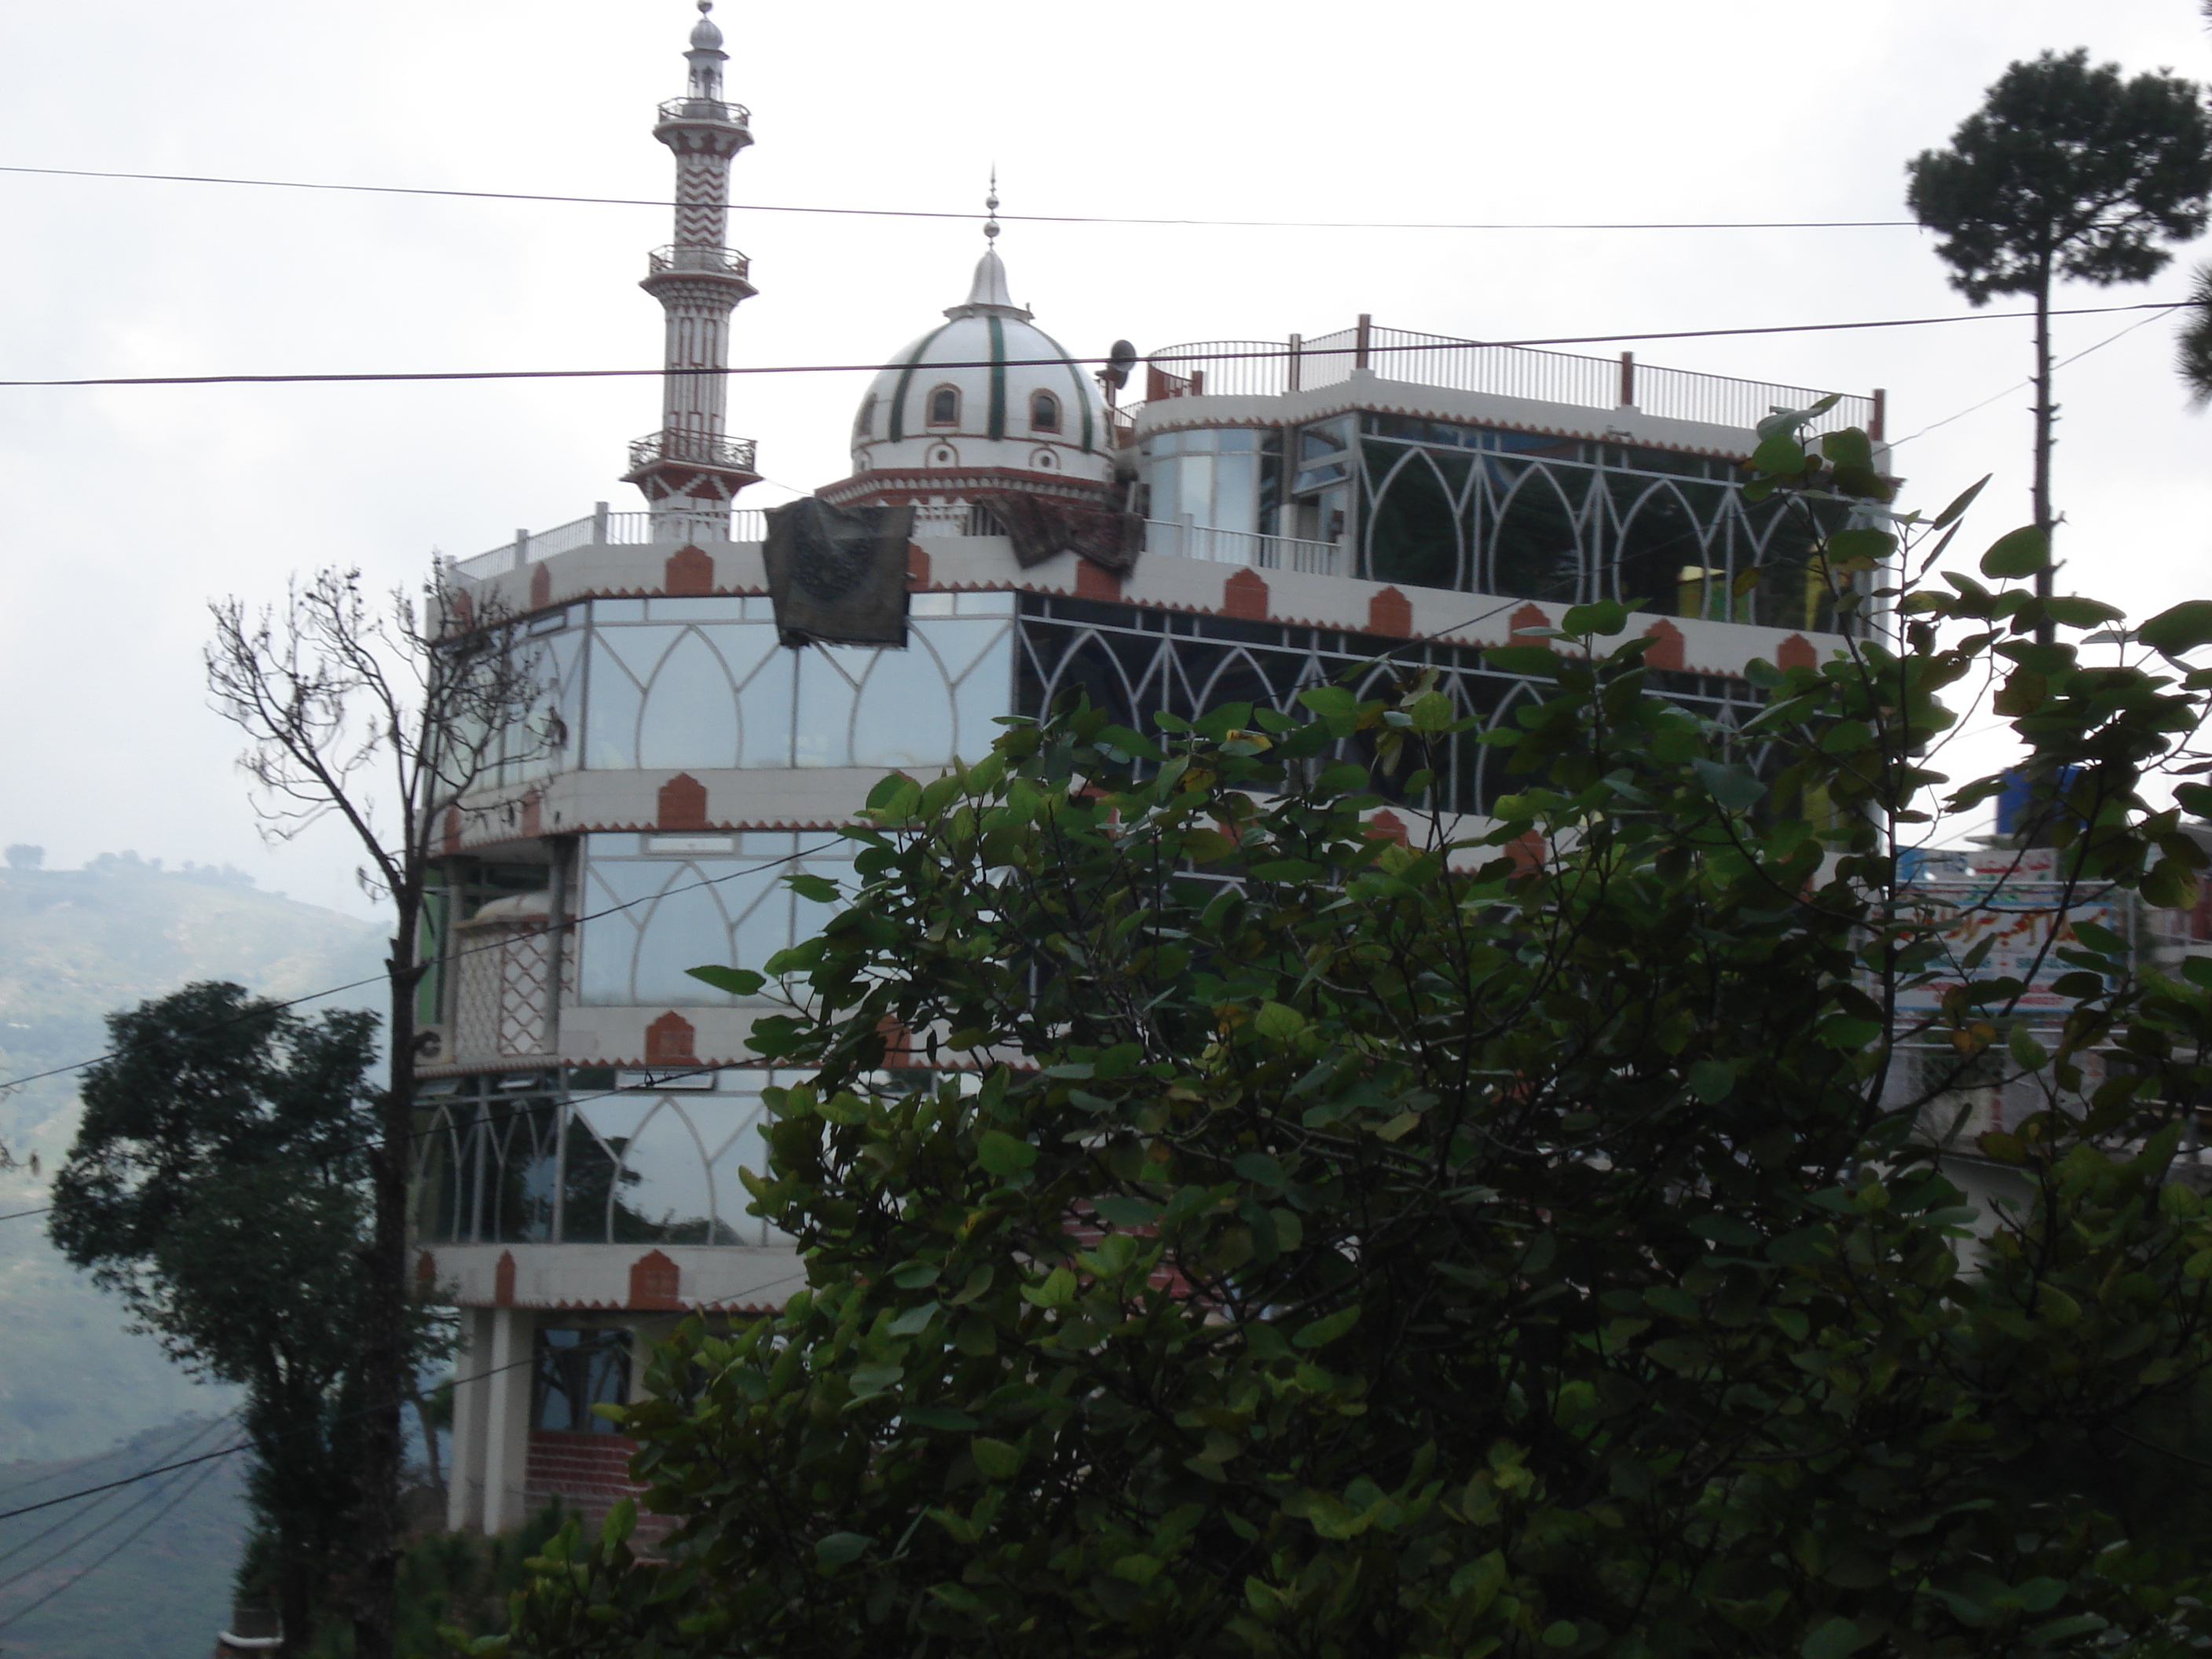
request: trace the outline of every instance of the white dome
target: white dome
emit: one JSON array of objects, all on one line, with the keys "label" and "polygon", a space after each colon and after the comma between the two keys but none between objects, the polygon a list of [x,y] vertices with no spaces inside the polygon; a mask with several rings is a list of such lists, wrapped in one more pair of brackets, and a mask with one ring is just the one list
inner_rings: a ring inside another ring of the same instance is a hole
[{"label": "white dome", "polygon": [[903,348],[876,377],[860,407],[852,436],[854,474],[894,471],[970,471],[978,467],[997,467],[1105,483],[1112,478],[1111,438],[1103,404],[1091,377],[1010,298],[1003,264],[994,249],[978,263],[969,301],[945,311],[947,321]]}]

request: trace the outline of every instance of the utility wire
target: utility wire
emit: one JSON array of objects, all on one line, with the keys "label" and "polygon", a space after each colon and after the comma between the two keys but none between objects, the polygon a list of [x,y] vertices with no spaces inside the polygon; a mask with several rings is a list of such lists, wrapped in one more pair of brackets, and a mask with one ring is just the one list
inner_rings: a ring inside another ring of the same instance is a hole
[{"label": "utility wire", "polygon": [[211,1468],[203,1470],[143,1523],[69,1578],[0,1621],[0,1631],[3,1631],[69,1590],[132,1544],[185,1501],[216,1471]]},{"label": "utility wire", "polygon": [[[97,1458],[76,1461],[32,1480],[18,1483],[0,1494],[0,1498],[10,1498],[73,1473],[81,1473],[82,1462],[102,1461]],[[173,1453],[188,1450],[210,1433],[231,1421],[236,1414],[234,1411],[212,1419],[198,1431],[169,1449]],[[47,1534],[37,1534],[0,1554],[0,1562],[4,1562]]]},{"label": "utility wire", "polygon": [[[88,1487],[36,1504],[0,1512],[1,1522],[164,1474],[253,1449],[254,1442],[243,1441],[116,1480]],[[537,1364],[534,1353],[501,1366],[454,1378],[456,1389],[490,1379],[505,1372]],[[718,1311],[711,1304],[671,1313],[660,1313],[641,1322],[639,1328],[687,1318],[699,1313]],[[370,1414],[384,1407],[368,1407],[325,1420],[324,1424],[294,1431],[297,1433],[314,1432],[322,1427]],[[771,1290],[806,1276],[807,1269],[804,1267],[750,1288],[756,1292]]]},{"label": "utility wire", "polygon": [[[46,1556],[0,1581],[0,1593],[7,1590],[58,1559],[78,1549],[131,1516],[143,1503],[157,1494],[145,1493],[126,1504],[94,1526],[64,1542]],[[32,1535],[0,1556],[3,1561],[63,1529],[65,1522]],[[206,1437],[206,1430],[185,1442],[187,1446]],[[210,1427],[220,1426],[220,1419]]]},{"label": "utility wire", "polygon": [[[1474,231],[1547,231],[1743,230],[1917,228],[1916,221],[1828,220],[1788,222],[1694,221],[1687,222],[1494,222],[1258,220],[1000,213],[995,216],[1000,222],[1194,228]],[[469,190],[22,166],[0,166],[0,173],[179,183],[483,200],[667,208],[688,205],[665,200],[553,193]],[[971,210],[933,210],[733,203],[730,211],[982,222],[990,216]]]},{"label": "utility wire", "polygon": [[[661,377],[717,378],[772,375],[878,373],[908,366],[902,363],[848,363],[727,366],[714,368],[630,368],[259,374],[87,377],[0,380],[0,388],[48,389],[111,386],[474,381]],[[1364,349],[1370,359],[1402,353],[1461,349],[1538,349],[1564,346],[1915,327],[2032,318],[2033,312],[1978,312],[1952,315],[1821,323],[1527,337],[1505,340],[1429,340],[1407,344],[1371,343]],[[1302,346],[1294,351],[1288,346],[1203,353],[1205,362],[1261,361],[1355,356],[1358,346]],[[1103,365],[1109,357],[1092,356],[931,362],[932,369]],[[2195,301],[2180,301],[2053,309],[2051,316],[2073,316],[2144,311],[2164,313],[2191,307]],[[1182,360],[1169,356],[1154,360],[1169,365]]]},{"label": "utility wire", "polygon": [[[1889,447],[1893,449],[1999,401],[2024,388],[2032,387],[2035,381],[2031,378],[2018,382],[1954,414],[1930,423],[1906,437],[1890,441]],[[2142,317],[2106,338],[2051,364],[2053,373],[2081,360],[2160,318],[2155,314]]]},{"label": "utility wire", "polygon": [[[823,854],[841,844],[834,841],[763,861],[724,875],[708,878],[554,922],[523,937],[538,937],[679,894],[704,888]],[[259,1002],[252,1009],[179,1035],[186,1038],[206,1035],[241,1021],[387,981],[387,975],[376,975],[273,1002]],[[0,1095],[29,1083],[70,1073],[124,1054],[125,1050],[109,1050],[90,1058],[0,1081]],[[514,941],[510,939],[449,951],[439,957],[440,963],[455,962],[480,952],[507,948]],[[44,1212],[25,1211],[0,1215],[0,1221]]]}]

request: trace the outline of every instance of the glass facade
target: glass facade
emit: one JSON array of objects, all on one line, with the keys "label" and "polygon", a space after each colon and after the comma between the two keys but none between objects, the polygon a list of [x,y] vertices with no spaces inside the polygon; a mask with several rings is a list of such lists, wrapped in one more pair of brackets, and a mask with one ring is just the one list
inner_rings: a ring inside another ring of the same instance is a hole
[{"label": "glass facade", "polygon": [[567,1073],[523,1073],[431,1080],[422,1086],[417,1111],[416,1237],[425,1243],[769,1244],[784,1237],[745,1211],[749,1200],[738,1171],[764,1164],[763,1088],[797,1077],[757,1068],[733,1068],[623,1087],[614,1072],[580,1068]]},{"label": "glass facade", "polygon": [[580,603],[539,619],[530,645],[547,692],[535,728],[550,734],[544,744],[518,735],[490,781],[511,783],[557,770],[932,766],[984,753],[998,733],[992,720],[1006,712],[1011,670],[1012,597],[1006,592],[914,595],[906,648],[780,645],[768,598],[605,599]]},{"label": "glass facade", "polygon": [[579,902],[577,1000],[585,1006],[730,1006],[736,1000],[688,976],[688,969],[707,963],[726,963],[760,970],[773,955],[817,931],[828,911],[792,891],[785,878],[804,870],[836,879],[850,878],[852,847],[830,832],[777,831],[693,836],[594,835],[585,838]]},{"label": "glass facade", "polygon": [[1591,441],[1372,412],[1337,416],[1281,433],[1219,430],[1154,434],[1143,450],[1152,518],[1327,542],[1351,542],[1356,574],[1373,580],[1567,603],[1613,598],[1651,612],[1802,629],[1834,629],[1833,604],[1814,555],[1818,538],[1844,523],[1841,508],[1741,499],[1742,470],[1730,460],[1615,442]]},{"label": "glass facade", "polygon": [[1250,534],[1262,529],[1263,485],[1272,485],[1279,433],[1249,429],[1210,429],[1157,434],[1144,443],[1142,465],[1150,491],[1149,518]]},{"label": "glass facade", "polygon": [[[1505,774],[1504,751],[1476,741],[1479,734],[1510,722],[1516,706],[1535,695],[1528,682],[1487,665],[1480,648],[1426,641],[1410,642],[1346,631],[1150,611],[1051,596],[1024,596],[1017,682],[1018,712],[1041,715],[1062,696],[1079,690],[1136,731],[1152,731],[1152,714],[1164,710],[1188,720],[1228,702],[1246,702],[1294,714],[1297,693],[1352,673],[1368,696],[1387,695],[1396,679],[1433,665],[1457,715],[1477,720],[1438,764],[1436,803],[1447,811],[1479,812],[1517,784]],[[1756,694],[1741,680],[1653,669],[1647,681],[1655,690],[1727,726],[1738,726],[1759,707]],[[1365,758],[1352,743],[1345,754]]]}]

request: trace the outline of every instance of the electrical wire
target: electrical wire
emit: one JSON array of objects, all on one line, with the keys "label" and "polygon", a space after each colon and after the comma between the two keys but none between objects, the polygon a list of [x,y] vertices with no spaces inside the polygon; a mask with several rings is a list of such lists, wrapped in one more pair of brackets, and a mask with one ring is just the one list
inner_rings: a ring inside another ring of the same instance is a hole
[{"label": "electrical wire", "polygon": [[[38,1504],[0,1511],[0,1522],[64,1504],[253,1449],[254,1442],[244,1441],[112,1481],[81,1489]],[[497,1367],[453,1378],[456,1389],[537,1363],[533,1354]],[[637,1329],[718,1310],[712,1304],[677,1311],[659,1313],[641,1322]],[[751,1287],[753,1292],[772,1290],[806,1276],[807,1269],[804,1267]],[[371,1414],[380,1407],[368,1407],[328,1419],[324,1423],[295,1433],[315,1432],[330,1425]]]},{"label": "electrical wire", "polygon": [[[52,389],[118,386],[447,382],[667,377],[695,379],[808,374],[878,374],[908,365],[875,362],[855,363],[746,365],[674,370],[665,366],[645,368],[338,372],[0,379],[0,388]],[[1793,325],[1636,331],[1492,340],[1435,341],[1404,344],[1373,343],[1364,349],[1370,360],[1401,353],[1465,349],[1546,349],[1561,346],[1904,328],[2033,318],[2035,313],[1979,311],[1951,315]],[[1285,346],[1204,354],[1207,362],[1356,356],[1359,346]],[[1103,356],[933,362],[932,369],[1104,365],[1112,360]],[[2194,300],[2052,309],[2050,316],[2076,316],[2143,311],[2164,313],[2189,307]]]},{"label": "electrical wire", "polygon": [[[1952,422],[2034,385],[2033,377],[2018,382],[1954,414],[1929,424],[1906,437],[1889,441],[1888,447],[1893,450]],[[2156,314],[2142,317],[2106,338],[2051,365],[2053,373],[2087,356],[2140,328],[2159,319]]]},{"label": "electrical wire", "polygon": [[[106,1455],[100,1456],[74,1460],[46,1474],[15,1484],[0,1491],[0,1499],[11,1498],[21,1492],[29,1491],[73,1473],[81,1472],[84,1464],[101,1462]],[[174,1451],[185,1450],[210,1430],[220,1427],[235,1416],[234,1411],[212,1419],[203,1431],[171,1449]],[[4,1562],[23,1547],[20,1545],[0,1555],[0,1562]]]},{"label": "electrical wire", "polygon": [[0,1620],[0,1631],[4,1631],[71,1589],[136,1541],[186,1500],[216,1472],[210,1467],[184,1484],[183,1487],[145,1522],[68,1579]]},{"label": "electrical wire", "polygon": [[[79,1548],[130,1516],[143,1502],[157,1494],[147,1493],[125,1504],[94,1527],[64,1543],[45,1557],[0,1581],[2,1593],[57,1560]],[[0,1556],[3,1562],[62,1530],[69,1523],[64,1522],[33,1534]],[[187,1442],[187,1445],[206,1437],[205,1430]],[[210,1427],[219,1426],[222,1419]],[[87,1518],[82,1513],[76,1520]]]},{"label": "electrical wire", "polygon": [[[834,841],[757,863],[724,875],[708,878],[551,923],[521,937],[531,938],[572,927],[647,903],[818,855],[840,845]],[[245,1020],[388,981],[386,975],[376,975],[272,1002],[258,1002],[253,1008],[179,1035],[185,1038],[204,1036]],[[118,1049],[39,1072],[0,1080],[0,1095],[30,1083],[74,1073],[106,1060],[121,1057],[125,1051]],[[483,951],[507,949],[514,941],[510,939],[447,951],[438,959],[441,963],[456,962]],[[0,1215],[0,1221],[44,1212],[25,1211]]]},{"label": "electrical wire", "polygon": [[[1000,222],[1189,228],[1458,231],[1619,231],[1917,228],[1917,221],[1827,220],[1787,222],[1716,221],[1547,222],[1364,222],[996,213],[763,204],[732,204],[730,211],[845,216],[963,221],[980,223],[994,216]],[[9,165],[0,167],[0,173],[533,203],[648,207],[667,210],[688,204],[653,198],[407,186]]]}]

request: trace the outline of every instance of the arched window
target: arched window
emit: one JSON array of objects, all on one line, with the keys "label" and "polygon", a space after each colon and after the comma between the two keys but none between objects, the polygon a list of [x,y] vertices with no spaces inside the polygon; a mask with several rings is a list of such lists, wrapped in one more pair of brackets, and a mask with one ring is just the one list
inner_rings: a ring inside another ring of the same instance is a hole
[{"label": "arched window", "polygon": [[958,390],[952,386],[939,386],[930,392],[927,403],[927,424],[933,426],[957,426],[958,422],[960,398]]},{"label": "arched window", "polygon": [[877,400],[875,392],[872,391],[865,396],[855,419],[854,435],[856,440],[865,441],[872,437],[873,422]]},{"label": "arched window", "polygon": [[1060,404],[1053,393],[1040,390],[1033,394],[1030,405],[1030,424],[1033,430],[1042,432],[1057,432],[1060,426]]}]

